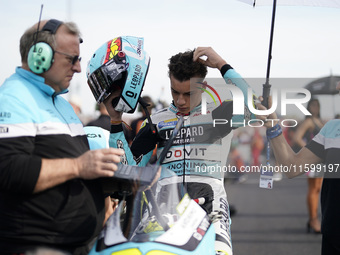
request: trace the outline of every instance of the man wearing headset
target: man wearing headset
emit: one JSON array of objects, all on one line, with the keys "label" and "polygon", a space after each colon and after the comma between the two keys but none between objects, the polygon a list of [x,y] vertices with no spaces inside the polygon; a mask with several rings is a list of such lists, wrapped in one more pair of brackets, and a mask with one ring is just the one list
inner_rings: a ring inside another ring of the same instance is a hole
[{"label": "man wearing headset", "polygon": [[80,34],[76,25],[70,21],[66,23],[56,20],[39,22],[27,30],[20,39],[20,50],[23,66],[17,67],[14,74],[8,78],[0,88],[0,248],[1,254],[22,254],[38,247],[47,247],[61,250],[75,254],[87,254],[89,244],[102,228],[107,213],[105,205],[109,203],[109,199],[105,199],[98,177],[111,177],[118,166],[109,162],[119,162],[122,151],[113,148],[91,151],[82,124],[70,105],[61,95],[66,93],[74,74],[81,72],[79,53]]}]

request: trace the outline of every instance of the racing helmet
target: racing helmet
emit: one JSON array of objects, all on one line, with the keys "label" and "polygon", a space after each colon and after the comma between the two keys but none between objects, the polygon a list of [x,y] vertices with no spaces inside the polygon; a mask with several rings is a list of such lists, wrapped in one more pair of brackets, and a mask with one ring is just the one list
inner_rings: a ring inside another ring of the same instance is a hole
[{"label": "racing helmet", "polygon": [[150,58],[143,48],[144,40],[143,38],[128,36],[120,36],[122,37],[117,37],[107,42],[97,49],[88,63],[86,74],[87,75],[88,83],[94,97],[98,104],[102,102],[109,97],[111,93],[119,89],[121,90],[120,96],[113,99],[112,104],[116,111],[122,112],[133,113],[135,110],[142,92],[149,66]]}]

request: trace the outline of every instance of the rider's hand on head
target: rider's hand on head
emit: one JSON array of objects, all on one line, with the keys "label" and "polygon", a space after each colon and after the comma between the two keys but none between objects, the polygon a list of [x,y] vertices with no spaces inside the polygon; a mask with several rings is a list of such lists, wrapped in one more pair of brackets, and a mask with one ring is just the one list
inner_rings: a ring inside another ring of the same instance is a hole
[{"label": "rider's hand on head", "polygon": [[[228,63],[219,55],[215,52],[213,48],[209,47],[199,47],[195,49],[193,56],[193,61],[198,61],[203,64],[209,67],[214,68],[218,68],[220,71],[222,67],[222,66]],[[206,56],[206,59],[203,58],[203,56]]]}]

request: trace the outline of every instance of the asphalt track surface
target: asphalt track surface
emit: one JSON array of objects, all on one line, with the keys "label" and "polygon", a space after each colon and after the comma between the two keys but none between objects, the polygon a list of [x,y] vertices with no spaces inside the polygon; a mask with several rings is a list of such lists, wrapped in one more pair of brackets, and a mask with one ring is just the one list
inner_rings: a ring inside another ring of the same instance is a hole
[{"label": "asphalt track surface", "polygon": [[232,218],[231,230],[234,255],[312,255],[321,254],[321,235],[307,233],[307,222],[308,216],[306,203],[307,181],[305,177],[300,177],[293,179],[288,179],[284,177],[281,181],[275,181],[272,190],[259,188],[259,174],[253,173],[247,173],[247,180],[241,183],[231,183],[227,179],[226,187],[229,203],[235,207],[237,211]]}]

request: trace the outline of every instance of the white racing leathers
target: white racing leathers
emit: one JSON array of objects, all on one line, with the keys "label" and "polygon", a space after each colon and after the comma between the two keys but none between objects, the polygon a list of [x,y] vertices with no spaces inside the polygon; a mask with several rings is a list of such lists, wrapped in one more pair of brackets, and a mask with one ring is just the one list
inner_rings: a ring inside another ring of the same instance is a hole
[{"label": "white racing leathers", "polygon": [[[161,167],[172,171],[162,171],[158,191],[159,197],[167,195],[166,189],[169,172],[177,175],[178,184],[183,186],[191,197],[196,200],[211,217],[216,233],[216,240],[215,249],[229,255],[232,255],[232,248],[230,226],[231,222],[228,203],[223,180],[232,137],[232,130],[238,126],[229,124],[231,119],[240,124],[244,119],[248,120],[253,117],[250,113],[245,101],[245,115],[233,115],[233,101],[225,101],[219,105],[212,103],[207,104],[203,115],[201,111],[201,105],[197,106],[188,116],[184,116],[184,123],[174,140],[171,147],[167,152]],[[156,145],[158,157],[171,136],[178,120],[178,110],[172,103],[168,108],[158,111],[150,117],[157,133],[152,132],[150,123],[145,120],[130,149],[125,139],[121,125],[112,126],[109,143],[111,147],[119,147],[124,149],[126,153],[124,159],[129,164],[146,165]],[[231,79],[233,84],[239,87],[246,95],[248,86],[232,68],[224,76],[225,80]],[[224,125],[214,125],[214,119],[227,120]],[[233,81],[232,77],[237,77]]]}]

